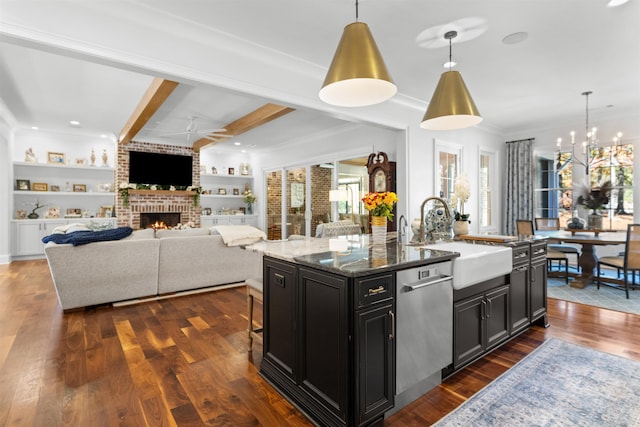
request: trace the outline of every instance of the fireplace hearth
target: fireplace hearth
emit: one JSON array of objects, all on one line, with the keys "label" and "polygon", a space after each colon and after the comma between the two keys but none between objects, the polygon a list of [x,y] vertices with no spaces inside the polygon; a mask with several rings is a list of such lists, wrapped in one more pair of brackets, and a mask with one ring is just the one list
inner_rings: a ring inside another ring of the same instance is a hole
[{"label": "fireplace hearth", "polygon": [[155,224],[163,223],[169,228],[175,227],[176,225],[180,223],[181,216],[181,212],[153,212],[149,213],[140,213],[140,229],[153,228]]}]

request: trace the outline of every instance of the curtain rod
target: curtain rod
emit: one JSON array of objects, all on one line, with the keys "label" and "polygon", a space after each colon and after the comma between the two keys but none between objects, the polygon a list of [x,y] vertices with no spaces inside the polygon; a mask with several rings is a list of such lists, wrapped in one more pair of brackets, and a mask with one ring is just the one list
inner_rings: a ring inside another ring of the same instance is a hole
[{"label": "curtain rod", "polygon": [[511,141],[506,141],[505,143],[509,144],[510,143],[514,143],[528,141],[535,141],[535,138],[528,138],[526,139],[517,140]]}]

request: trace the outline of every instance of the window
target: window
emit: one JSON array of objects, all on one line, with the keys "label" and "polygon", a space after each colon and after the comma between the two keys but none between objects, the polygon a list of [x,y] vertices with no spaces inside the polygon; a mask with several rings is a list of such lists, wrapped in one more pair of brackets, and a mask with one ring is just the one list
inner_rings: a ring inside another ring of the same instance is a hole
[{"label": "window", "polygon": [[460,168],[462,153],[462,147],[459,145],[435,141],[435,171],[436,175],[434,181],[436,194],[450,202],[454,191],[454,186],[455,180],[460,173]]},{"label": "window", "polygon": [[590,152],[590,172],[589,181],[592,188],[597,187],[607,181],[611,181],[613,187],[606,212],[601,213],[604,215],[603,224],[613,229],[626,230],[628,224],[633,223],[633,148],[631,144],[592,148]]},{"label": "window", "polygon": [[571,152],[559,152],[552,156],[547,157],[543,156],[538,157],[537,161],[535,191],[535,210],[534,217],[551,218],[559,217],[559,221],[562,227],[571,219],[573,206],[573,163],[571,160]]},{"label": "window", "polygon": [[[590,188],[598,187],[606,181],[611,180],[613,187],[608,207],[604,213],[603,226],[610,229],[626,230],[627,224],[633,223],[633,149],[632,144],[591,148],[589,156],[589,175],[588,180]],[[575,197],[577,200],[581,185],[574,182],[573,171],[574,166],[583,168],[584,163],[580,164],[572,161],[572,152],[557,152],[553,155],[539,155],[536,160],[535,207],[534,216],[549,218],[558,217],[563,228],[572,215],[573,208],[578,207],[574,198],[574,185],[576,189]]]},{"label": "window", "polygon": [[484,231],[493,230],[497,228],[496,222],[498,218],[494,218],[494,214],[493,210],[494,206],[498,206],[498,192],[491,190],[497,188],[498,183],[496,162],[497,154],[494,152],[480,151],[478,190],[479,198],[479,223],[480,229]]}]

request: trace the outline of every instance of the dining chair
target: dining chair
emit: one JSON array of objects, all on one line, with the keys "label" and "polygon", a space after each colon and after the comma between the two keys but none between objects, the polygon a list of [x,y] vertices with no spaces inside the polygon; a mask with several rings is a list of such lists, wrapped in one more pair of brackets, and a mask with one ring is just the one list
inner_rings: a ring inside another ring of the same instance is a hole
[{"label": "dining chair", "polygon": [[[627,232],[624,255],[620,256],[600,257],[597,262],[597,276],[596,281],[598,290],[601,284],[616,288],[625,290],[626,298],[629,299],[629,289],[640,288],[636,283],[636,272],[640,271],[640,224],[629,224],[627,227]],[[601,274],[601,267],[602,265],[614,268],[619,270],[622,269],[624,278],[624,287],[617,284],[602,282],[602,279],[607,280]],[[629,282],[629,273],[631,273],[631,285]]]},{"label": "dining chair", "polygon": [[[553,271],[553,264],[556,263],[558,267],[558,271],[562,272],[561,267],[564,266],[564,275],[565,283],[568,283],[569,279],[568,268],[568,258],[566,254],[558,251],[551,250],[548,244],[546,257],[547,263],[547,271]],[[535,234],[534,230],[533,221],[529,220],[520,220],[516,220],[517,235],[531,236]]]},{"label": "dining chair", "polygon": [[[535,226],[536,230],[545,231],[552,231],[559,230],[560,228],[559,218],[535,218]],[[570,245],[560,244],[548,244],[548,251],[559,252],[564,253],[570,255],[572,254],[576,256],[576,267],[577,271],[580,271],[579,258],[580,254],[579,250],[575,247]]]}]

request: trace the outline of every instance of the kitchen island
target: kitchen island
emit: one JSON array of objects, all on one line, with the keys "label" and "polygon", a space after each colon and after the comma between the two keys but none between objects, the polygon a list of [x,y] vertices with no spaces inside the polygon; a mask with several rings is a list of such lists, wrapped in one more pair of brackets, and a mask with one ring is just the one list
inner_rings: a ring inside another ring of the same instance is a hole
[{"label": "kitchen island", "polygon": [[[367,236],[352,236],[339,239],[306,239],[297,241],[260,243],[249,248],[264,253],[264,331],[261,375],[313,422],[323,426],[361,426],[371,424],[405,405],[439,383],[446,368],[453,368],[454,292],[451,277],[453,263],[462,261],[459,253],[432,247],[399,246],[394,240],[382,245],[371,245]],[[507,274],[499,273],[499,286],[509,286],[510,261]],[[506,307],[503,322],[508,325],[510,316]],[[431,336],[430,341],[415,335],[416,331],[423,336]],[[430,361],[429,371],[424,372],[425,361]],[[474,284],[468,291],[460,290],[455,292],[473,293]],[[486,251],[498,251],[507,249],[496,247]],[[486,286],[484,282],[478,285],[484,293]],[[503,301],[509,305],[508,294]],[[431,371],[430,378],[422,380]],[[512,255],[508,248],[509,262]]]},{"label": "kitchen island", "polygon": [[355,236],[350,240],[333,240],[344,250],[328,251],[329,239],[314,239],[281,243],[265,243],[252,249],[264,252],[264,330],[261,375],[318,425],[326,426],[368,425],[381,418],[394,406],[395,390],[395,353],[396,271],[448,261],[458,256],[451,252],[399,246],[393,241],[383,245],[370,245],[367,236]]}]

